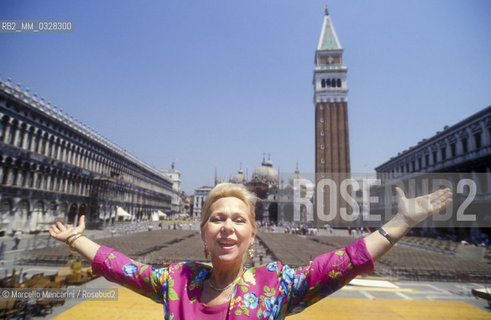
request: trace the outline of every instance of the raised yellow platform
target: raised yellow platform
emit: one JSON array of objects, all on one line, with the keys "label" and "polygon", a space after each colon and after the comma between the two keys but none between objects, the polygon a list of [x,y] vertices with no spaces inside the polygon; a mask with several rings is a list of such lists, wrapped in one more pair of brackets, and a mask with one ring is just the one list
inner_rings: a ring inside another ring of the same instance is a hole
[{"label": "raised yellow platform", "polygon": [[[334,298],[326,298],[310,307],[299,314],[287,317],[288,320],[353,319],[374,319],[379,320],[388,319],[392,320],[407,319],[418,319],[431,320],[435,319],[456,320],[470,319],[475,320],[482,319],[491,320],[491,314],[463,302],[439,301],[413,300],[370,299]],[[123,287],[118,287],[118,301],[85,301],[56,317],[57,320],[110,320],[117,319],[124,320],[163,319],[162,305],[158,304]]]},{"label": "raised yellow platform", "polygon": [[491,320],[491,314],[478,308],[463,302],[441,301],[417,300],[373,299],[333,298],[326,298],[308,308],[301,313],[288,317],[289,320],[326,319],[341,319],[345,320],[349,319],[378,320],[388,319],[392,320],[407,319],[419,319],[430,320],[437,319],[456,320],[473,319],[471,320],[484,319]]}]

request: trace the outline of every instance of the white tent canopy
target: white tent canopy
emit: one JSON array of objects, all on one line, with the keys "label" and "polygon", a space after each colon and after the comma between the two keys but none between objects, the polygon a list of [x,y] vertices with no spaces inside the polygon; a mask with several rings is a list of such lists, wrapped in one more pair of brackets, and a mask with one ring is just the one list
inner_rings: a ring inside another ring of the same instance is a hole
[{"label": "white tent canopy", "polygon": [[153,211],[151,215],[151,219],[154,223],[155,222],[159,220],[158,213],[159,212],[155,211],[154,212]]},{"label": "white tent canopy", "polygon": [[117,207],[117,217],[118,219],[121,218],[124,220],[131,220],[132,216],[131,214],[130,214],[120,207]]},{"label": "white tent canopy", "polygon": [[159,210],[157,210],[158,216],[160,218],[165,218],[163,219],[167,218],[167,214]]},{"label": "white tent canopy", "polygon": [[154,211],[151,216],[151,220],[155,222],[161,220],[166,219],[168,217],[167,214],[159,210],[155,211]]}]

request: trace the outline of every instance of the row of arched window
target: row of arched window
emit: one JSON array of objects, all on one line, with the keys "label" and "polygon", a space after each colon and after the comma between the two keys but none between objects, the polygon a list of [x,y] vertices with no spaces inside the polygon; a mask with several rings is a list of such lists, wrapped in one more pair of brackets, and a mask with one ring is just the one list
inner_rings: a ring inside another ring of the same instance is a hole
[{"label": "row of arched window", "polygon": [[116,202],[137,203],[158,206],[162,205],[162,198],[157,194],[148,193],[141,189],[137,190],[130,188],[121,186],[117,188],[105,189],[93,189],[97,187],[97,182],[89,176],[71,174],[67,171],[59,169],[54,169],[47,166],[37,165],[19,160],[15,160],[10,157],[0,157],[0,182],[3,187],[14,187],[72,195],[86,197],[92,196],[91,192],[103,192],[107,193],[103,197],[110,201]]},{"label": "row of arched window", "polygon": [[342,80],[338,78],[337,79],[333,78],[329,79],[322,79],[321,82],[321,87],[324,88],[341,88],[342,86]]},{"label": "row of arched window", "polygon": [[9,186],[61,193],[71,194],[88,197],[90,189],[89,186],[92,181],[89,176],[82,176],[70,174],[66,171],[52,169],[46,166],[24,163],[20,160],[14,160],[7,156],[0,164],[0,181],[2,186]]},{"label": "row of arched window", "polygon": [[[31,199],[33,200],[23,199],[15,200],[11,198],[3,198],[0,202],[0,223],[2,226],[2,231],[11,234],[18,230],[27,233],[41,231],[47,231],[54,221],[61,221],[67,223],[75,223],[80,215],[84,214],[88,214],[88,202],[78,204],[74,203],[70,204],[64,200],[61,201],[57,200],[48,201]],[[117,205],[101,205],[99,209],[99,219],[103,220],[103,224],[112,223],[116,217]],[[125,209],[139,221],[145,221],[150,219],[153,209],[140,206],[133,206]]]},{"label": "row of arched window", "polygon": [[417,172],[443,163],[448,160],[468,154],[470,152],[478,151],[482,148],[491,146],[491,126],[486,131],[478,130],[470,133],[466,131],[458,136],[456,135],[450,136],[445,140],[443,140],[428,147],[421,153],[417,155],[413,155],[399,161],[388,171],[383,170],[390,173],[392,177],[402,174]]},{"label": "row of arched window", "polygon": [[115,177],[128,183],[159,192],[166,192],[162,186],[163,180],[153,177],[149,177],[140,169],[131,170],[126,166],[94,152],[71,143],[66,140],[35,127],[21,122],[16,119],[11,119],[7,116],[3,116],[0,122],[0,141],[19,148],[29,152],[37,153],[49,158],[105,176]]}]

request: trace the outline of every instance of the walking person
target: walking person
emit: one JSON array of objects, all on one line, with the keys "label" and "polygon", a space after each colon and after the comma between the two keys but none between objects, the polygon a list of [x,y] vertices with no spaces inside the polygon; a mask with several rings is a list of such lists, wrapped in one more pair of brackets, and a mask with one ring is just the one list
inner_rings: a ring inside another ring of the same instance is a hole
[{"label": "walking person", "polygon": [[18,230],[14,233],[14,245],[12,249],[13,250],[17,250],[21,240],[22,236],[22,232]]},{"label": "walking person", "polygon": [[3,260],[4,258],[5,253],[6,249],[6,247],[5,242],[1,241],[3,242],[0,245],[0,260]]}]

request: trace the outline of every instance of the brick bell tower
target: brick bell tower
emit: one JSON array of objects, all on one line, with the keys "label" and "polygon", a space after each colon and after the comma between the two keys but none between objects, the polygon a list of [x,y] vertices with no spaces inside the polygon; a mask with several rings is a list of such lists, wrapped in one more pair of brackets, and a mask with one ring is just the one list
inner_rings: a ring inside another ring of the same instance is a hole
[{"label": "brick bell tower", "polygon": [[[324,178],[329,178],[336,181],[337,189],[336,193],[339,195],[340,180],[350,175],[350,159],[347,102],[347,68],[343,63],[343,51],[326,6],[325,14],[319,42],[315,55],[315,66],[313,78],[315,114],[315,154],[316,188],[320,180]],[[320,197],[316,198],[315,212],[320,209],[323,214],[327,214],[333,211],[337,211],[334,220],[328,221],[320,220],[318,214],[314,214],[317,226],[322,226],[327,223],[334,225],[347,225],[340,220],[339,209],[344,203],[338,195],[336,210],[331,210],[330,203],[333,199],[331,191],[325,191],[324,201],[319,201]]]}]

